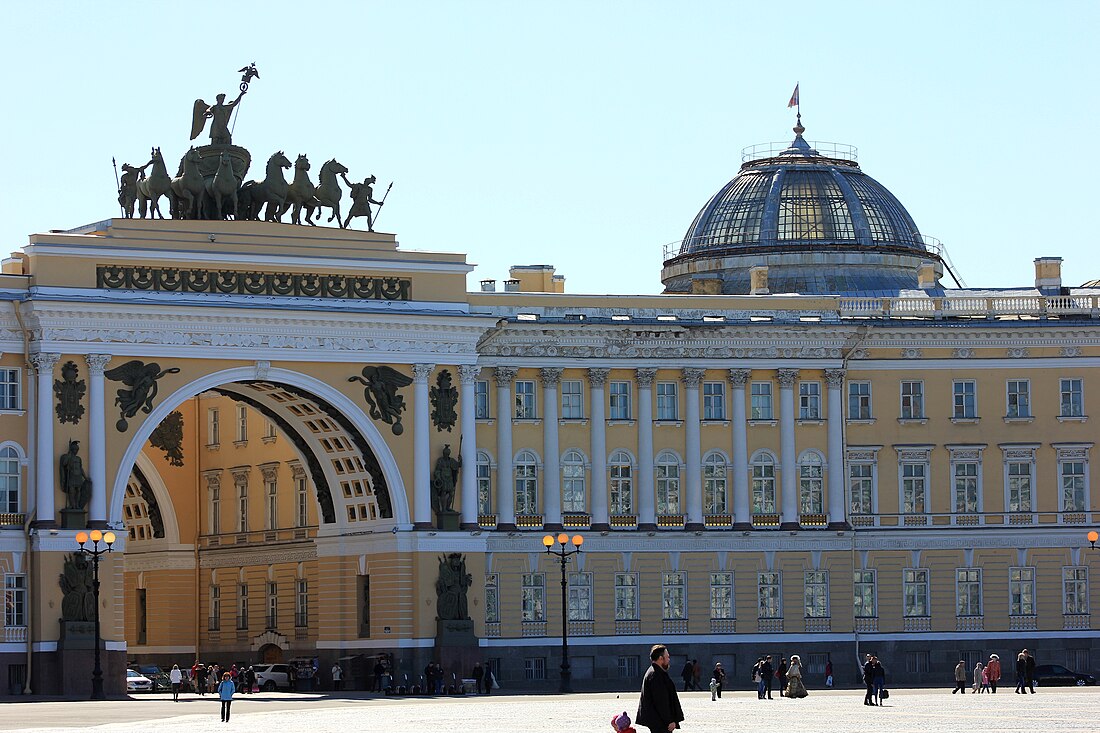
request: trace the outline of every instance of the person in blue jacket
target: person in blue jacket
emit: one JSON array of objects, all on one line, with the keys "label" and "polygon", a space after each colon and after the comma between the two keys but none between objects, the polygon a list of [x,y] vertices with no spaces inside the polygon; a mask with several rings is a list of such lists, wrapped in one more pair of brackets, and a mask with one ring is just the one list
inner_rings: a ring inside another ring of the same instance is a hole
[{"label": "person in blue jacket", "polygon": [[236,690],[236,686],[232,680],[229,672],[227,671],[223,675],[218,688],[219,695],[221,702],[221,718],[222,722],[228,723],[230,718],[230,709],[233,696]]}]

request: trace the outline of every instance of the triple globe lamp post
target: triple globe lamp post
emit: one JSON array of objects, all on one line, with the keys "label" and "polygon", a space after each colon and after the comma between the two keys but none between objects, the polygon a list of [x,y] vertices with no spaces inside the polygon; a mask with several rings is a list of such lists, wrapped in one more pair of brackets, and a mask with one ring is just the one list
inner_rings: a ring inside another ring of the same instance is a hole
[{"label": "triple globe lamp post", "polygon": [[[562,639],[562,656],[559,693],[571,693],[571,674],[568,653],[568,606],[566,565],[571,556],[581,553],[584,539],[579,533],[571,537],[566,533],[562,532],[556,536],[548,534],[543,537],[543,543],[548,554],[556,556],[560,560],[561,576]],[[559,547],[555,548],[556,543]]]},{"label": "triple globe lamp post", "polygon": [[[95,528],[90,533],[81,531],[74,537],[79,546],[79,552],[91,557],[93,569],[94,625],[94,666],[92,676],[92,687],[91,700],[105,700],[101,662],[100,591],[99,568],[100,556],[112,551],[112,546],[116,540],[116,535],[113,531],[102,532]],[[91,548],[85,546],[90,540],[92,544]],[[101,541],[104,546],[100,546]]]}]

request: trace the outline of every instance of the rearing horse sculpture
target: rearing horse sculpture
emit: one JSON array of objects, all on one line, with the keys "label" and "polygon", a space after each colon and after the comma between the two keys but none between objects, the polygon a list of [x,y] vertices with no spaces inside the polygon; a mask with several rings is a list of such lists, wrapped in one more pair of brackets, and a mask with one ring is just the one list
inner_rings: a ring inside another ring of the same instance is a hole
[{"label": "rearing horse sculpture", "polygon": [[[230,214],[237,215],[238,193],[238,184],[233,170],[231,158],[226,152],[220,153],[218,168],[214,177],[205,183],[205,196],[214,201],[216,219],[221,220]],[[231,204],[228,208],[225,204]]]},{"label": "rearing horse sculpture", "polygon": [[340,220],[340,200],[343,193],[338,181],[337,175],[348,173],[348,169],[333,158],[322,165],[319,177],[319,184],[314,192],[314,203],[317,207],[317,218],[321,216],[320,207],[331,207],[332,214],[327,221]]},{"label": "rearing horse sculpture", "polygon": [[171,180],[171,189],[169,194],[171,202],[171,215],[177,219],[198,219],[205,199],[205,189],[204,180],[199,170],[200,154],[192,147],[184,156],[181,162],[180,171],[176,178]]},{"label": "rearing horse sculpture", "polygon": [[165,219],[159,208],[159,200],[162,196],[169,195],[171,190],[171,179],[167,172],[161,153],[160,148],[152,148],[150,163],[152,167],[149,176],[137,184],[137,192],[140,216],[143,220],[147,216],[148,203],[152,201],[150,217]]},{"label": "rearing horse sculpture", "polygon": [[314,199],[315,185],[309,180],[308,173],[310,165],[307,155],[301,154],[297,158],[294,164],[295,172],[293,180],[288,189],[282,209],[279,214],[280,218],[287,210],[292,208],[291,220],[293,224],[301,225],[300,216],[302,208],[306,208],[306,220],[309,225],[316,226],[311,219],[313,212],[317,208]]},{"label": "rearing horse sculpture", "polygon": [[291,168],[291,164],[282,151],[278,151],[269,158],[266,168],[266,178],[262,181],[249,181],[242,186],[238,207],[240,219],[258,220],[261,208],[266,202],[265,221],[279,221],[283,210],[289,187],[283,175],[282,170]]}]

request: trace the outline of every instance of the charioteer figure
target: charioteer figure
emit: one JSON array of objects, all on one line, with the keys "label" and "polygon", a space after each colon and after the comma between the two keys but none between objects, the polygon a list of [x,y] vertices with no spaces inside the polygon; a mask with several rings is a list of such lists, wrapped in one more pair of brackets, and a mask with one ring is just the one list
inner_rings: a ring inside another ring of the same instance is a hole
[{"label": "charioteer figure", "polygon": [[367,178],[360,184],[350,182],[345,173],[341,173],[341,177],[350,189],[350,196],[353,202],[342,228],[347,228],[354,217],[365,216],[368,220],[368,231],[373,231],[373,217],[370,205],[373,204],[381,207],[384,202],[373,200],[373,185],[377,179],[373,174]]}]

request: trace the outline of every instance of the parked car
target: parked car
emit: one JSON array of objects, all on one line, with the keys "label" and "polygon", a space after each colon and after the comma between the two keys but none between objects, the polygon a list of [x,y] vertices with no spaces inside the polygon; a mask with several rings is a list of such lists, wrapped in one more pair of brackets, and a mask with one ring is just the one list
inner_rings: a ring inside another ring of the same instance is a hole
[{"label": "parked car", "polygon": [[132,668],[152,681],[152,692],[165,692],[171,690],[171,683],[169,675],[159,667],[155,665],[136,665]]},{"label": "parked car", "polygon": [[1094,685],[1098,682],[1093,675],[1072,671],[1060,665],[1047,664],[1035,666],[1034,679],[1039,686],[1062,686],[1075,685],[1079,686]]},{"label": "parked car", "polygon": [[153,684],[152,680],[133,669],[128,669],[126,673],[126,686],[127,692],[150,692],[153,688]]},{"label": "parked car", "polygon": [[253,668],[256,674],[256,684],[262,691],[269,692],[279,689],[289,690],[293,689],[293,680],[290,666],[286,664],[269,664],[267,665],[255,665]]}]

